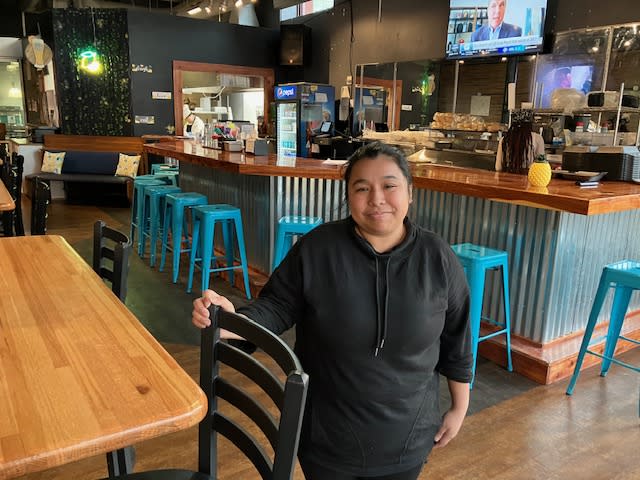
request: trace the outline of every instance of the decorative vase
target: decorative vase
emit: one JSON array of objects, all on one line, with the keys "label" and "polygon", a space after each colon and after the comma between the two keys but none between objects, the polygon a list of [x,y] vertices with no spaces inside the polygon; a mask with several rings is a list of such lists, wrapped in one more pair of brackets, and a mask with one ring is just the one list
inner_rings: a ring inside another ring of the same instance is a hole
[{"label": "decorative vase", "polygon": [[551,169],[550,165],[547,161],[545,155],[538,155],[534,163],[530,166],[528,174],[528,178],[529,182],[532,186],[539,187],[546,187],[550,183],[551,177]]}]

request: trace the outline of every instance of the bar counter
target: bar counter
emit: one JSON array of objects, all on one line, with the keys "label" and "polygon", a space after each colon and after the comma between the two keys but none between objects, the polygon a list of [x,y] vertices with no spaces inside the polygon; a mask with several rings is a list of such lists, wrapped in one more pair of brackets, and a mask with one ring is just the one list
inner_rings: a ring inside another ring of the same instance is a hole
[{"label": "bar counter", "polygon": [[[497,201],[587,215],[616,212],[640,208],[640,185],[623,182],[603,182],[598,188],[580,188],[571,180],[553,179],[548,187],[542,188],[529,186],[526,176],[436,164],[411,163],[415,188],[465,195]],[[143,148],[149,153],[171,157],[194,164],[246,175],[314,178],[332,180],[342,179],[341,165],[327,164],[322,160],[297,157],[255,156],[249,154],[229,152],[206,148],[188,141],[181,140],[147,145]]]},{"label": "bar counter", "polygon": [[[640,248],[640,185],[622,182],[603,182],[596,188],[581,189],[573,181],[554,179],[547,188],[530,187],[525,176],[441,165],[413,164],[413,201],[409,215],[416,223],[436,232],[451,244],[469,242],[507,251],[509,255],[510,290],[514,344],[522,340],[530,351],[580,336],[585,326],[603,265],[626,258],[636,258]],[[186,140],[145,145],[145,151],[180,160],[180,182],[184,191],[196,191],[207,195],[211,203],[228,203],[239,207],[242,211],[248,259],[253,268],[269,274],[272,260],[274,235],[278,219],[285,215],[306,215],[322,217],[325,222],[346,217],[349,211],[344,201],[344,183],[341,179],[342,166],[312,159],[269,156],[259,157],[204,148]],[[500,275],[489,273],[485,290],[484,316],[502,319]],[[555,373],[549,366],[537,366],[534,372],[521,372],[544,384],[570,374],[571,357],[578,348],[570,347]],[[531,357],[514,355],[514,367],[520,371],[518,358],[531,369]],[[640,298],[632,297],[631,310],[640,310]],[[603,322],[612,303],[610,298],[603,311]]]}]

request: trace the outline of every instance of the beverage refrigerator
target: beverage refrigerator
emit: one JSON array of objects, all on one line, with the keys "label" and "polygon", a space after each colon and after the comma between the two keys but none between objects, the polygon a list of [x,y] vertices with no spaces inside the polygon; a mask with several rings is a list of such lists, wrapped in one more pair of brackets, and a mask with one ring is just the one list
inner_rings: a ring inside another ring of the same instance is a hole
[{"label": "beverage refrigerator", "polygon": [[275,86],[277,146],[277,154],[283,156],[293,156],[308,157],[310,153],[311,137],[319,132],[323,122],[333,122],[335,114],[335,91],[333,86],[309,83],[294,83]]}]

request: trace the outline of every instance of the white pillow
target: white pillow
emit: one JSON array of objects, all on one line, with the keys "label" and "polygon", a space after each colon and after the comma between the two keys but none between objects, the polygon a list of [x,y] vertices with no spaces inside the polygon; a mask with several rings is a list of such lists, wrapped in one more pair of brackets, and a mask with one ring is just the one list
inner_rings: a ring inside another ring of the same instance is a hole
[{"label": "white pillow", "polygon": [[43,157],[43,161],[41,171],[48,173],[61,174],[64,159],[66,152],[58,152],[54,153],[45,151]]},{"label": "white pillow", "polygon": [[128,155],[120,153],[119,156],[119,160],[115,174],[117,176],[123,176],[136,177],[141,156],[139,155]]}]

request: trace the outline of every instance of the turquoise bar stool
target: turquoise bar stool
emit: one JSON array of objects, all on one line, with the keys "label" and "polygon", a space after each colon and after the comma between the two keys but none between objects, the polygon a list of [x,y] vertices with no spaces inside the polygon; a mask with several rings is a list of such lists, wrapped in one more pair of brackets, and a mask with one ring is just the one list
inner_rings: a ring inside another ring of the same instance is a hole
[{"label": "turquoise bar stool", "polygon": [[180,188],[172,185],[162,185],[160,186],[145,186],[143,189],[144,206],[143,204],[143,220],[139,237],[139,242],[138,247],[140,256],[144,255],[146,239],[148,237],[150,241],[150,266],[154,268],[156,257],[156,246],[160,229],[164,229],[164,200],[167,194],[182,192]]},{"label": "turquoise bar stool", "polygon": [[273,266],[273,271],[278,266],[291,247],[294,236],[304,235],[323,223],[323,219],[319,217],[297,216],[285,216],[280,218],[277,229]]},{"label": "turquoise bar stool", "polygon": [[[507,252],[467,243],[452,246],[465,271],[470,288],[470,318],[472,339],[473,362],[471,388],[475,378],[478,344],[483,341],[501,334],[506,335],[507,367],[508,371],[512,371],[511,341],[510,334],[510,310],[508,272],[508,257]],[[487,270],[501,268],[502,273],[505,322],[501,323],[493,319],[482,317],[482,311],[484,295],[485,278]],[[481,320],[498,327],[499,329],[484,336],[480,336],[480,324]]]},{"label": "turquoise bar stool", "polygon": [[[248,276],[248,272],[241,213],[239,208],[224,204],[197,206],[193,208],[193,245],[190,256],[190,264],[187,293],[191,293],[192,289],[194,269],[197,261],[201,260],[201,287],[203,292],[209,285],[209,279],[211,272],[229,271],[230,283],[234,285],[234,269],[242,269],[246,296],[251,299]],[[222,267],[211,268],[211,262],[217,260],[213,254],[214,231],[216,223],[221,223],[225,248],[226,266]],[[240,265],[234,265],[234,239],[233,226],[236,234],[240,259],[239,260]],[[201,258],[196,257],[199,251]]]},{"label": "turquoise bar stool", "polygon": [[[640,342],[621,335],[621,330],[633,291],[640,290],[640,262],[632,260],[623,260],[605,266],[602,272],[577,359],[572,377],[566,392],[568,396],[572,394],[579,376],[585,354],[590,354],[602,358],[601,376],[606,377],[612,362],[640,373],[640,367],[623,362],[614,358],[615,349],[619,338],[620,339],[640,346]],[[592,335],[605,299],[610,288],[614,288],[613,302],[604,350],[602,354],[589,349]],[[640,415],[640,402],[639,404],[639,417]]]},{"label": "turquoise bar stool", "polygon": [[149,175],[143,175],[135,177],[131,212],[130,239],[133,245],[134,244],[136,231],[142,227],[144,199],[144,192],[143,187],[155,185],[153,186],[167,185],[166,179],[161,177],[156,177]]},{"label": "turquoise bar stool", "polygon": [[174,165],[155,163],[157,164],[152,164],[151,169],[151,173],[154,174],[170,172],[177,172],[179,171],[179,167]]},{"label": "turquoise bar stool", "polygon": [[[163,272],[165,264],[167,248],[172,251],[172,276],[173,284],[177,282],[179,274],[180,258],[181,253],[187,252],[191,252],[185,213],[187,209],[191,209],[196,206],[208,204],[208,200],[206,196],[195,192],[185,192],[181,193],[168,194],[165,198],[164,211],[164,218],[165,226],[162,231],[161,259],[160,264],[159,271]],[[171,244],[168,240],[168,232],[171,231]],[[183,234],[186,248],[182,248],[183,238]]]}]

